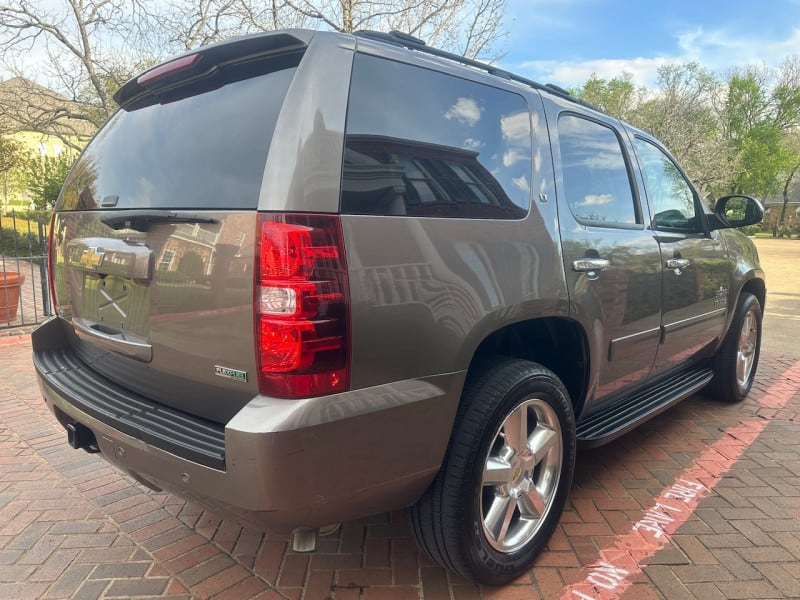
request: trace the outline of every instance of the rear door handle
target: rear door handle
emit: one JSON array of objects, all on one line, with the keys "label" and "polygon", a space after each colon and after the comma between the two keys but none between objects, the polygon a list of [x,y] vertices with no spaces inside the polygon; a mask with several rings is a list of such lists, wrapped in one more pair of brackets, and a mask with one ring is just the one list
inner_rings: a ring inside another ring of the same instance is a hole
[{"label": "rear door handle", "polygon": [[610,265],[610,261],[606,259],[589,257],[573,260],[573,270],[577,272],[585,272],[590,279],[596,279],[599,275],[599,271],[608,268]]}]

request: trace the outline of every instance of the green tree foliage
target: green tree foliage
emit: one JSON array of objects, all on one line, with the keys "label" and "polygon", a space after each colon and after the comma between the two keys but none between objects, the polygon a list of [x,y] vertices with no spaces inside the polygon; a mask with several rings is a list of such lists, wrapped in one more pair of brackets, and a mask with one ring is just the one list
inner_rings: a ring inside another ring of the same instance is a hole
[{"label": "green tree foliage", "polygon": [[784,192],[784,204],[788,203],[790,184],[800,169],[800,56],[786,59],[780,69],[746,68],[735,70],[724,81],[697,63],[664,66],[659,69],[656,87],[652,90],[636,90],[629,75],[605,80],[593,74],[575,93],[611,115],[625,120],[659,138],[675,156],[708,200],[733,192],[765,197]]},{"label": "green tree foliage", "polygon": [[22,143],[9,136],[4,135],[0,135],[0,176],[4,176],[9,173],[23,166],[27,158],[27,153]]},{"label": "green tree foliage", "polygon": [[36,210],[45,210],[52,209],[56,201],[75,157],[65,152],[58,156],[43,156],[30,159],[26,167],[24,176],[26,186],[32,196]]},{"label": "green tree foliage", "polygon": [[739,154],[742,168],[732,183],[730,191],[750,193],[761,196],[776,195],[784,184],[781,175],[789,171],[796,162],[795,153],[786,143],[786,131],[797,126],[800,119],[800,86],[793,86],[781,83],[771,87],[770,82],[774,74],[765,70],[748,69],[732,73],[728,81],[728,94],[722,115],[730,142]]},{"label": "green tree foliage", "polygon": [[683,65],[667,65],[659,68],[656,90],[636,89],[629,74],[608,80],[592,75],[577,92],[580,97],[594,104],[609,114],[627,121],[659,138],[673,154],[684,168],[705,197],[717,196],[733,175],[736,159],[733,151],[723,140],[714,106],[716,97],[720,94],[721,85],[714,75],[695,62]]},{"label": "green tree foliage", "polygon": [[4,135],[0,135],[0,182],[2,197],[1,199],[3,207],[7,206],[11,194],[16,187],[15,182],[17,172],[25,165],[28,155],[24,147],[20,142],[9,136]]},{"label": "green tree foliage", "polygon": [[711,72],[696,63],[681,65],[666,65],[659,68],[656,93],[638,107],[632,119],[634,124],[658,137],[675,156],[688,173],[706,198],[718,197],[735,171],[737,158],[732,148],[724,141],[715,108],[716,99],[722,92],[722,85]]},{"label": "green tree foliage", "polygon": [[592,104],[608,114],[623,120],[629,120],[633,112],[640,102],[644,90],[638,90],[633,83],[631,73],[625,73],[620,77],[616,77],[607,80],[592,74],[582,87],[573,92],[584,100]]}]

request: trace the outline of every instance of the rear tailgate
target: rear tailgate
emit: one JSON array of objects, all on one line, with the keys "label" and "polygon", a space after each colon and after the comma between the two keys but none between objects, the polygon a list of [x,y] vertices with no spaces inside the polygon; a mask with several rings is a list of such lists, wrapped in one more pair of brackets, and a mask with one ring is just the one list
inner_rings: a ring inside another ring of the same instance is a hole
[{"label": "rear tailgate", "polygon": [[58,314],[71,326],[70,349],[80,361],[116,385],[162,405],[222,424],[258,393],[254,346],[253,301],[253,270],[258,201],[267,155],[278,115],[305,47],[297,37],[280,34],[246,39],[201,50],[197,58],[182,59],[160,66],[124,86],[116,96],[123,107],[99,132],[73,168],[56,207],[51,261]]}]

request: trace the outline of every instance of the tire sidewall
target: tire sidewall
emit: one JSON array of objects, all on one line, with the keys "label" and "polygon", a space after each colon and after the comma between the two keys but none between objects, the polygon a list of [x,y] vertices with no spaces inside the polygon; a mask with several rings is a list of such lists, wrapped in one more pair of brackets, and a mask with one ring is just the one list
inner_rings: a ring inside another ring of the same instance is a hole
[{"label": "tire sidewall", "polygon": [[[467,553],[467,559],[474,569],[483,571],[482,581],[503,583],[527,570],[534,558],[545,546],[554,531],[562,512],[571,483],[574,469],[576,449],[574,416],[567,392],[556,378],[545,373],[535,372],[521,381],[505,394],[493,412],[475,449],[471,472],[466,479],[464,497],[469,499],[464,516],[462,544]],[[487,540],[483,529],[481,508],[482,478],[485,463],[498,430],[507,417],[521,402],[534,397],[545,402],[553,408],[561,429],[562,453],[562,464],[556,491],[542,526],[525,546],[513,552],[503,553],[492,547]]]},{"label": "tire sidewall", "polygon": [[[755,379],[760,355],[760,348],[762,333],[762,311],[759,302],[755,296],[749,294],[742,299],[738,309],[735,324],[734,334],[731,355],[728,359],[733,361],[733,365],[731,369],[732,377],[731,384],[735,392],[735,396],[738,401],[744,399],[749,392]],[[740,385],[736,376],[735,362],[738,357],[738,341],[745,318],[747,314],[752,308],[755,308],[754,312],[757,325],[757,331],[756,342],[754,351],[755,355],[753,364],[747,380],[744,385]]]}]

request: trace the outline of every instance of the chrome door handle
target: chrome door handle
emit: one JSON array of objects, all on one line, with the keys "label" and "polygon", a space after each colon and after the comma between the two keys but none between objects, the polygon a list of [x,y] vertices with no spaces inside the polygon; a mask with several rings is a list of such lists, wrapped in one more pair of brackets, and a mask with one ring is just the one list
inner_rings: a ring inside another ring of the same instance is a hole
[{"label": "chrome door handle", "polygon": [[691,262],[690,260],[681,258],[673,258],[666,261],[666,268],[674,270],[680,270],[685,268],[689,266]]},{"label": "chrome door handle", "polygon": [[87,339],[98,346],[106,350],[113,351],[146,363],[152,361],[152,347],[149,342],[129,333],[115,333],[103,330],[101,324],[95,323],[79,318],[73,318],[73,323],[75,334],[82,339]]},{"label": "chrome door handle", "polygon": [[599,271],[608,268],[610,265],[610,261],[606,259],[598,258],[585,257],[573,261],[573,270],[577,272],[584,272],[591,279],[596,279],[599,275]]}]

